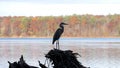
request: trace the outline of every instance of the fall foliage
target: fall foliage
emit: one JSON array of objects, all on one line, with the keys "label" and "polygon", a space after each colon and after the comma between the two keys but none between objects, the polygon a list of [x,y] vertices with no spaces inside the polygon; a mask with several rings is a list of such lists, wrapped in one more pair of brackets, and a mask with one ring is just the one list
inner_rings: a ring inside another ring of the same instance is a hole
[{"label": "fall foliage", "polygon": [[65,16],[37,16],[33,17],[33,16],[28,17],[24,16],[16,16],[10,17],[12,16],[6,16],[0,17],[0,37],[31,37],[52,37],[54,33],[59,26],[60,21],[61,22],[65,22],[69,24],[69,25],[65,27],[65,31],[63,35],[65,37],[120,37],[120,16],[119,14],[109,15],[103,16],[105,15],[77,15],[73,14],[75,15]]}]

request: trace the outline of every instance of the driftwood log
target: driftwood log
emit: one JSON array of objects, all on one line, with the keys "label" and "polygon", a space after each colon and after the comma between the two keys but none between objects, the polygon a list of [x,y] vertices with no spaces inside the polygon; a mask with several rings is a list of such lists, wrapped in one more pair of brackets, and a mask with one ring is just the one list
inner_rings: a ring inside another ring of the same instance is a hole
[{"label": "driftwood log", "polygon": [[[45,56],[47,60],[44,62],[48,61],[46,62],[49,62],[47,67],[45,64],[40,63],[40,61],[38,61],[39,63],[40,68],[50,68],[49,65],[50,62],[52,67],[53,68],[88,68],[90,67],[86,67],[81,64],[77,59],[77,56],[81,56],[77,53],[73,53],[73,51],[69,50],[64,50],[66,51],[55,49],[53,49],[49,51]],[[37,68],[39,67],[29,65],[26,63],[23,57],[23,54],[18,62],[13,62],[12,64],[9,60],[8,62],[9,64],[9,68]]]},{"label": "driftwood log", "polygon": [[[52,49],[54,50],[51,50],[48,52],[49,53],[44,56],[48,59],[49,59],[49,61],[53,66],[53,68],[88,68],[90,67],[86,67],[81,64],[77,59],[77,55],[80,56],[78,53],[73,53],[73,51],[69,50],[64,51],[56,49]],[[47,66],[43,65],[42,64],[41,68],[49,68]],[[39,62],[39,64],[40,64],[40,63]]]}]

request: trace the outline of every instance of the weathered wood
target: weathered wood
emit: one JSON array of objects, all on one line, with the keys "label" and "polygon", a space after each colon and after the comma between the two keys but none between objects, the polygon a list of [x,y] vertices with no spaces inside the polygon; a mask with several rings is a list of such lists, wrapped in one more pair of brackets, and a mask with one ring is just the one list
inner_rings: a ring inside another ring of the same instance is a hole
[{"label": "weathered wood", "polygon": [[45,55],[46,59],[47,57],[53,65],[53,68],[88,68],[84,66],[77,60],[77,55],[81,56],[77,53],[73,53],[73,51],[71,50],[65,50],[65,51],[57,49],[52,49],[54,50],[50,50],[48,53],[48,54]]}]

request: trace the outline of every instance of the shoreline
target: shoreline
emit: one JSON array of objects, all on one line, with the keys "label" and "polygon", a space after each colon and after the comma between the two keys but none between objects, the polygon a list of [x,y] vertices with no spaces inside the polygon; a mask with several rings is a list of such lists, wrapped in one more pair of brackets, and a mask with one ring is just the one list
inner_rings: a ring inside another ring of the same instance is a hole
[{"label": "shoreline", "polygon": [[[87,39],[92,40],[98,40],[96,39],[101,40],[99,39],[103,40],[102,39],[107,41],[108,40],[120,40],[120,37],[62,37],[59,39],[69,39],[67,40],[73,39],[77,39],[75,40],[79,39],[84,40],[89,40]],[[48,39],[52,39],[52,37],[0,37],[0,40],[3,40],[12,39],[10,40],[15,39],[42,39],[40,40]]]},{"label": "shoreline", "polygon": [[[63,38],[120,38],[120,37],[60,37]],[[45,38],[54,38],[52,37],[0,37],[1,38],[12,38],[10,39],[15,38],[22,38],[20,39],[25,38],[42,38],[40,39]]]}]

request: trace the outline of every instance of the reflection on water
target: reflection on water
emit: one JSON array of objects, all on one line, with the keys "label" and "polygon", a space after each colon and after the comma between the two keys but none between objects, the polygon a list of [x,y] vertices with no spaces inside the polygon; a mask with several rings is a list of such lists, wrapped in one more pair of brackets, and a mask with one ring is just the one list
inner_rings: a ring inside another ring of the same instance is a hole
[{"label": "reflection on water", "polygon": [[[94,41],[96,42],[90,42],[91,40],[91,38],[89,42],[88,38],[86,42],[84,39],[84,42],[80,40],[70,39],[64,39],[66,40],[61,39],[60,43],[61,49],[65,50],[70,49],[74,51],[74,52],[78,52],[83,57],[78,58],[79,61],[83,63],[82,64],[88,67],[95,68],[120,68],[120,48],[119,43],[120,45],[119,41],[115,42],[117,41],[112,42],[108,42],[109,40],[105,42],[104,43],[102,39],[101,41],[103,42]],[[45,58],[44,57],[45,54],[51,49],[52,49],[53,46],[51,44],[51,39],[24,39],[20,40],[16,39],[3,39],[1,40],[0,41],[0,68],[8,68],[8,64],[7,62],[8,60],[12,62],[15,61],[19,60],[20,56],[23,55],[25,59],[28,64],[38,66],[38,60],[39,60],[44,63]]]}]

